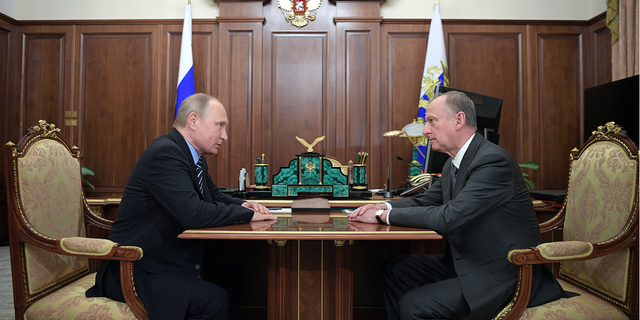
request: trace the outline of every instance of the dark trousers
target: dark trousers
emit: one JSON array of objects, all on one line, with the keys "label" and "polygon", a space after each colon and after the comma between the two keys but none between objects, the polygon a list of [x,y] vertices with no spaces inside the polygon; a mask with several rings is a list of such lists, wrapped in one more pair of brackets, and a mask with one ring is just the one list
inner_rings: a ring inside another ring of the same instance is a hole
[{"label": "dark trousers", "polygon": [[[202,277],[196,281],[190,297],[185,319],[192,320],[202,319],[213,320],[227,320],[234,319],[244,283],[244,273],[240,265],[231,261],[214,257],[208,257],[204,259]],[[106,270],[105,277],[109,278],[105,283],[103,290],[103,295],[114,300],[124,302],[124,298],[120,286],[119,266],[117,261],[110,261],[114,265]],[[88,294],[88,296],[101,296],[98,294]],[[110,263],[106,260],[101,263]]]},{"label": "dark trousers", "polygon": [[390,258],[386,261],[383,273],[385,303],[387,311],[387,320],[430,319],[450,319],[470,315],[470,309],[464,298],[460,284],[455,272],[446,266],[438,255],[409,255]]},{"label": "dark trousers", "polygon": [[[242,267],[238,264],[229,260],[213,257],[213,258],[204,258],[203,280],[208,283],[212,284],[218,288],[222,288],[227,295],[227,319],[235,319],[238,306],[242,293],[244,282],[244,273]],[[191,318],[194,319],[213,319],[210,317],[204,317],[202,318]],[[191,300],[190,302],[190,310],[191,308]]]}]

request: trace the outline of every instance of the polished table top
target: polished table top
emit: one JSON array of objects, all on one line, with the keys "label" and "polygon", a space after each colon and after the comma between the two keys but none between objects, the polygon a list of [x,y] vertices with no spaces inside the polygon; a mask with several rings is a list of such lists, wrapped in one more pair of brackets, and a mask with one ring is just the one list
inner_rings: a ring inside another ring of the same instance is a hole
[{"label": "polished table top", "polygon": [[426,229],[355,222],[350,222],[342,210],[333,209],[329,211],[296,211],[289,213],[276,213],[277,220],[260,221],[237,225],[210,228],[194,229],[189,229],[180,234],[179,239],[245,239],[289,240],[293,239],[302,240],[382,240],[441,239],[440,235],[433,231]]}]

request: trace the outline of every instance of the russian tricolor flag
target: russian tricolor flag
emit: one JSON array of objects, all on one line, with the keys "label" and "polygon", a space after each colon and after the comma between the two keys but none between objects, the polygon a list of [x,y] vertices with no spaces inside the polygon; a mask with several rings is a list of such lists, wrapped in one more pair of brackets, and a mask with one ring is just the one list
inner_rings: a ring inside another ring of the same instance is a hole
[{"label": "russian tricolor flag", "polygon": [[183,100],[191,95],[195,94],[195,86],[193,68],[192,45],[192,24],[191,5],[190,3],[186,6],[183,27],[181,45],[179,69],[178,77],[177,94],[174,119],[177,114],[180,106]]}]

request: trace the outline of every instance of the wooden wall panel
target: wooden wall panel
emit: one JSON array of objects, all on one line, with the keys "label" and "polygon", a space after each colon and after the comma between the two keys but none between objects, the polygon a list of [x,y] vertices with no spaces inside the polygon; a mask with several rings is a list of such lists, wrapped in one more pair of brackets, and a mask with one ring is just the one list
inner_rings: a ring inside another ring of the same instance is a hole
[{"label": "wooden wall panel", "polygon": [[538,186],[543,189],[565,189],[568,181],[568,162],[566,157],[573,148],[582,145],[580,134],[583,94],[582,37],[579,27],[552,28],[541,26],[531,29],[530,37],[532,58],[536,63],[537,67],[532,75],[532,93],[530,110],[537,110],[529,120],[534,133],[533,140],[537,150],[533,156],[541,167]]},{"label": "wooden wall panel", "polygon": [[[273,55],[271,80],[273,84],[271,114],[273,131],[272,136],[273,142],[269,151],[273,156],[273,174],[277,173],[280,167],[287,166],[290,160],[295,158],[295,154],[306,152],[306,148],[295,139],[296,135],[311,144],[316,138],[329,134],[324,130],[326,121],[326,85],[328,68],[326,64],[328,47],[326,33],[300,33],[292,34],[284,33],[274,34],[273,45]],[[323,143],[319,143],[312,149],[320,154],[324,152]]]},{"label": "wooden wall panel", "polygon": [[[387,49],[382,51],[382,74],[381,78],[386,80],[382,88],[381,103],[383,114],[381,125],[384,129],[383,133],[392,130],[399,130],[407,124],[412,122],[418,115],[418,104],[424,66],[428,35],[428,26],[424,25],[392,24],[383,24],[382,31],[382,47]],[[413,146],[406,138],[383,138],[381,166],[384,172],[382,182],[376,186],[381,187],[386,183],[386,168],[390,166],[391,176],[391,188],[401,187],[407,180],[409,167],[407,163],[396,159],[397,155],[411,161]]]},{"label": "wooden wall panel", "polygon": [[242,168],[247,169],[248,183],[253,180],[252,170],[255,157],[260,156],[259,147],[254,146],[254,141],[259,141],[260,126],[256,127],[255,123],[260,123],[261,109],[260,99],[261,81],[261,51],[262,43],[260,22],[226,22],[220,25],[219,49],[220,53],[219,62],[218,97],[226,109],[230,123],[227,129],[228,141],[224,144],[217,156],[210,157],[208,161],[214,166],[216,183],[222,186],[238,187],[238,174]]},{"label": "wooden wall panel", "polygon": [[29,26],[23,28],[21,35],[22,49],[20,53],[21,69],[21,75],[19,85],[15,88],[20,90],[17,96],[20,106],[12,116],[17,116],[19,120],[12,125],[21,133],[15,138],[18,139],[26,133],[26,129],[42,119],[54,124],[62,129],[66,139],[72,144],[76,143],[74,133],[66,128],[64,124],[64,111],[72,111],[71,99],[73,40],[73,28],[68,26]]},{"label": "wooden wall panel", "polygon": [[224,95],[228,116],[234,120],[228,127],[229,138],[225,149],[230,151],[221,154],[229,164],[231,169],[229,178],[234,177],[233,172],[239,172],[242,167],[250,169],[251,149],[251,137],[253,133],[251,122],[251,115],[253,107],[252,103],[252,78],[251,71],[253,66],[251,58],[253,54],[253,43],[256,36],[251,32],[242,31],[238,32],[228,32],[229,47],[234,54],[227,56],[226,69],[229,81],[232,85],[226,87],[226,91]]},{"label": "wooden wall panel", "polygon": [[[7,111],[9,108],[9,76],[10,54],[10,44],[11,46],[10,38],[11,30],[3,28],[0,23],[0,111],[0,136],[3,142],[7,141],[6,121]],[[0,176],[2,183],[0,186],[5,186],[4,185],[4,170],[1,171]],[[0,160],[0,164],[2,164],[4,160]],[[0,191],[5,189],[0,187]]]},{"label": "wooden wall panel", "polygon": [[[606,27],[605,20],[601,20],[591,25],[590,25],[584,33],[583,46],[583,53],[584,79],[584,88],[586,89],[603,84],[608,83],[612,81],[611,35],[611,31]],[[580,137],[584,137],[584,128],[580,125]],[[584,123],[583,114],[580,114],[580,123]],[[589,132],[597,128],[586,128]]]},{"label": "wooden wall panel", "polygon": [[97,173],[93,183],[100,192],[122,192],[129,176],[136,162],[149,143],[159,135],[157,122],[158,116],[157,98],[158,86],[156,82],[158,48],[157,29],[152,27],[137,26],[130,28],[97,28],[89,27],[78,28],[78,57],[78,108],[81,120],[79,129],[81,133],[79,141],[81,150],[84,156],[84,165],[93,169]]},{"label": "wooden wall panel", "polygon": [[[11,36],[11,29],[5,27],[5,23],[0,20],[0,138],[3,144],[8,141],[6,121],[7,110],[9,109],[9,70],[10,58]],[[4,157],[0,157],[0,168],[3,168],[0,172],[0,242],[4,242],[8,241],[8,223],[6,197],[6,190],[4,164]]]},{"label": "wooden wall panel", "polygon": [[[335,155],[345,163],[350,160],[357,161],[357,153],[361,151],[374,155],[380,155],[380,144],[384,130],[380,125],[381,114],[380,101],[380,93],[373,85],[379,83],[380,71],[378,63],[380,55],[378,50],[380,29],[378,22],[372,23],[358,23],[346,21],[337,22],[337,65],[339,69],[345,71],[338,74],[336,81],[337,90],[336,99],[336,115],[327,114],[328,122],[335,122],[337,136],[345,137],[338,140],[344,143],[336,146]],[[367,183],[372,186],[380,186],[386,179],[386,169],[381,171],[380,156],[372,156],[367,159]]]},{"label": "wooden wall panel", "polygon": [[503,99],[500,123],[499,133],[500,133],[499,145],[504,148],[516,159],[522,161],[520,149],[523,134],[520,130],[523,88],[522,67],[522,38],[523,28],[500,31],[493,27],[491,32],[483,32],[475,28],[451,28],[447,33],[448,45],[447,49],[450,59],[448,63],[449,67],[450,87]]},{"label": "wooden wall panel", "polygon": [[[220,87],[224,88],[220,95],[221,100],[226,107],[229,118],[235,120],[230,122],[227,130],[228,138],[221,151],[215,159],[215,163],[220,164],[217,179],[225,182],[229,185],[231,177],[238,178],[237,174],[241,168],[248,168],[251,151],[251,138],[252,132],[251,121],[252,77],[251,73],[252,67],[253,42],[255,37],[253,32],[228,30],[226,36],[228,53],[225,57],[225,61],[222,63],[225,74],[225,80]],[[220,174],[228,173],[224,177]]]},{"label": "wooden wall panel", "polygon": [[64,127],[64,117],[65,105],[69,105],[65,98],[65,72],[70,66],[65,65],[66,48],[67,36],[63,33],[52,33],[42,34],[25,32],[23,39],[24,43],[23,56],[24,65],[22,83],[23,91],[21,95],[24,113],[23,128],[27,128],[42,119],[55,124],[59,127]]},{"label": "wooden wall panel", "polygon": [[336,117],[335,122],[343,122],[346,129],[346,150],[351,159],[356,159],[356,155],[360,151],[370,152],[371,146],[371,130],[375,125],[370,121],[372,108],[370,93],[371,89],[371,48],[369,44],[371,40],[371,35],[368,30],[360,31],[350,31],[348,30],[345,35],[346,50],[344,58],[346,63],[343,81],[345,85],[343,89],[346,94],[345,101],[345,113],[344,117]]},{"label": "wooden wall panel", "polygon": [[593,52],[595,69],[596,73],[594,76],[595,83],[587,83],[586,88],[603,84],[608,83],[612,81],[612,63],[611,40],[612,37],[610,29],[607,28],[602,21],[594,27],[590,28],[593,32],[593,34],[590,38],[594,39],[595,43],[593,48],[588,48],[588,52]]},{"label": "wooden wall panel", "polygon": [[261,143],[267,161],[270,165],[270,175],[276,174],[281,167],[288,166],[290,160],[296,155],[308,150],[296,140],[295,135],[311,143],[317,138],[324,135],[325,139],[314,146],[314,151],[343,159],[345,142],[344,127],[338,128],[341,123],[336,122],[336,116],[345,112],[336,108],[336,78],[345,74],[336,74],[336,25],[333,20],[336,14],[335,2],[325,2],[315,11],[316,19],[302,28],[295,27],[285,20],[277,2],[272,1],[264,3],[263,14],[266,22],[263,30],[262,119]]}]

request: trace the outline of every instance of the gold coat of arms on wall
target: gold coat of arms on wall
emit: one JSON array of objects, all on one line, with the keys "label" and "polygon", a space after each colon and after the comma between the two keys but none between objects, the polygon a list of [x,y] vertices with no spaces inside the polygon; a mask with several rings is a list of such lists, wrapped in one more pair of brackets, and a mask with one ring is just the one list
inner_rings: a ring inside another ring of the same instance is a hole
[{"label": "gold coat of arms on wall", "polygon": [[321,0],[278,0],[279,7],[282,11],[286,21],[299,28],[303,27],[307,25],[309,21],[314,21],[316,17],[312,12],[318,9],[321,4]]}]

